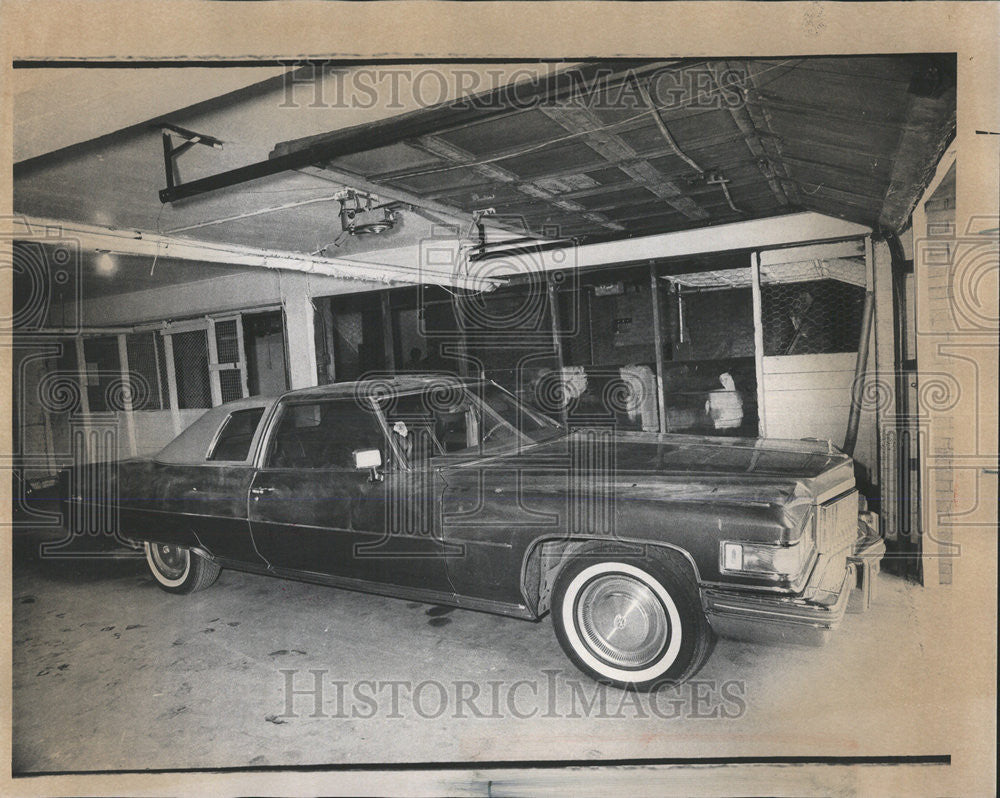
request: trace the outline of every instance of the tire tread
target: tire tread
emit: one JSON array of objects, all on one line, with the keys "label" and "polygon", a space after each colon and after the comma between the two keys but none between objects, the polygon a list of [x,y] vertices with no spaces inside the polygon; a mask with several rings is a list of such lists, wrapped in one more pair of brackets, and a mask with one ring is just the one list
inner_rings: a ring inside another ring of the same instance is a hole
[{"label": "tire tread", "polygon": [[148,566],[153,573],[154,579],[158,587],[166,592],[181,595],[189,594],[207,588],[215,582],[221,571],[221,567],[216,563],[188,549],[189,562],[188,573],[181,584],[171,585],[164,584],[157,575],[157,568],[152,561],[148,547],[157,544],[146,542],[147,551],[146,558]]},{"label": "tire tread", "polygon": [[210,587],[217,579],[221,572],[221,568],[218,564],[203,557],[191,551],[191,573],[189,577],[191,584],[190,590],[188,592],[192,593]]}]

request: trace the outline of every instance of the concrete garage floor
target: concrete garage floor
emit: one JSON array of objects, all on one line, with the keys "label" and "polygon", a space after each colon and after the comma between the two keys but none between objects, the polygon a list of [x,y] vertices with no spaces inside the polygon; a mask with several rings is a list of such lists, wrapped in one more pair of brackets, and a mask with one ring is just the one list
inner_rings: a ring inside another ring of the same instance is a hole
[{"label": "concrete garage floor", "polygon": [[[951,753],[940,720],[944,700],[935,690],[914,690],[914,684],[942,684],[948,657],[934,642],[941,614],[934,594],[883,573],[877,605],[867,615],[852,615],[824,648],[775,647],[721,640],[696,681],[656,700],[598,687],[570,667],[554,636],[549,617],[534,623],[226,571],[211,589],[189,596],[172,596],[158,590],[141,559],[58,560],[38,558],[39,534],[15,535],[13,587],[13,770],[15,774],[61,771],[172,769],[377,762],[735,756],[841,756]],[[304,692],[314,685],[317,670],[322,694],[291,695],[293,716],[288,713],[287,683]],[[390,684],[401,679],[394,704]]]}]

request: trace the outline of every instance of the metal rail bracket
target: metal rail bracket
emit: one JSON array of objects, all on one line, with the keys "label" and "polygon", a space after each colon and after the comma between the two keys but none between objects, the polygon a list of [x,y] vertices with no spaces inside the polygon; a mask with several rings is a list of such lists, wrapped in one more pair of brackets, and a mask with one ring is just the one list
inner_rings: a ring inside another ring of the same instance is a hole
[{"label": "metal rail bracket", "polygon": [[[177,158],[197,143],[217,149],[223,149],[223,142],[211,136],[200,134],[172,124],[161,124],[156,126],[162,130],[164,162],[167,190],[171,190],[181,184],[177,167]],[[184,140],[175,146],[173,142],[174,134]]]}]

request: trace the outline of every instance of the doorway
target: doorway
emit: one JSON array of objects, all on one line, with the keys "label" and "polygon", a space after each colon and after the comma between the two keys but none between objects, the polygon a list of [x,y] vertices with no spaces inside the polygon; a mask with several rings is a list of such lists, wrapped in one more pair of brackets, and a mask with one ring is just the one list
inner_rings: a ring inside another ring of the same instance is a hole
[{"label": "doorway", "polygon": [[281,310],[275,310],[261,313],[244,314],[242,318],[243,323],[248,392],[252,395],[277,395],[287,390],[289,386],[285,348],[284,328]]}]

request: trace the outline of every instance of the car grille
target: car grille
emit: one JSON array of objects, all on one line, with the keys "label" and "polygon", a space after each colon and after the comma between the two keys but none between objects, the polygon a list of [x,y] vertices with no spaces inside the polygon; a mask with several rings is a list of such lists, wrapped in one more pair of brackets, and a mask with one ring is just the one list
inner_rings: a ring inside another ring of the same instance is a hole
[{"label": "car grille", "polygon": [[816,514],[816,542],[819,553],[824,554],[839,552],[855,541],[858,535],[858,492],[853,490],[817,507]]}]

